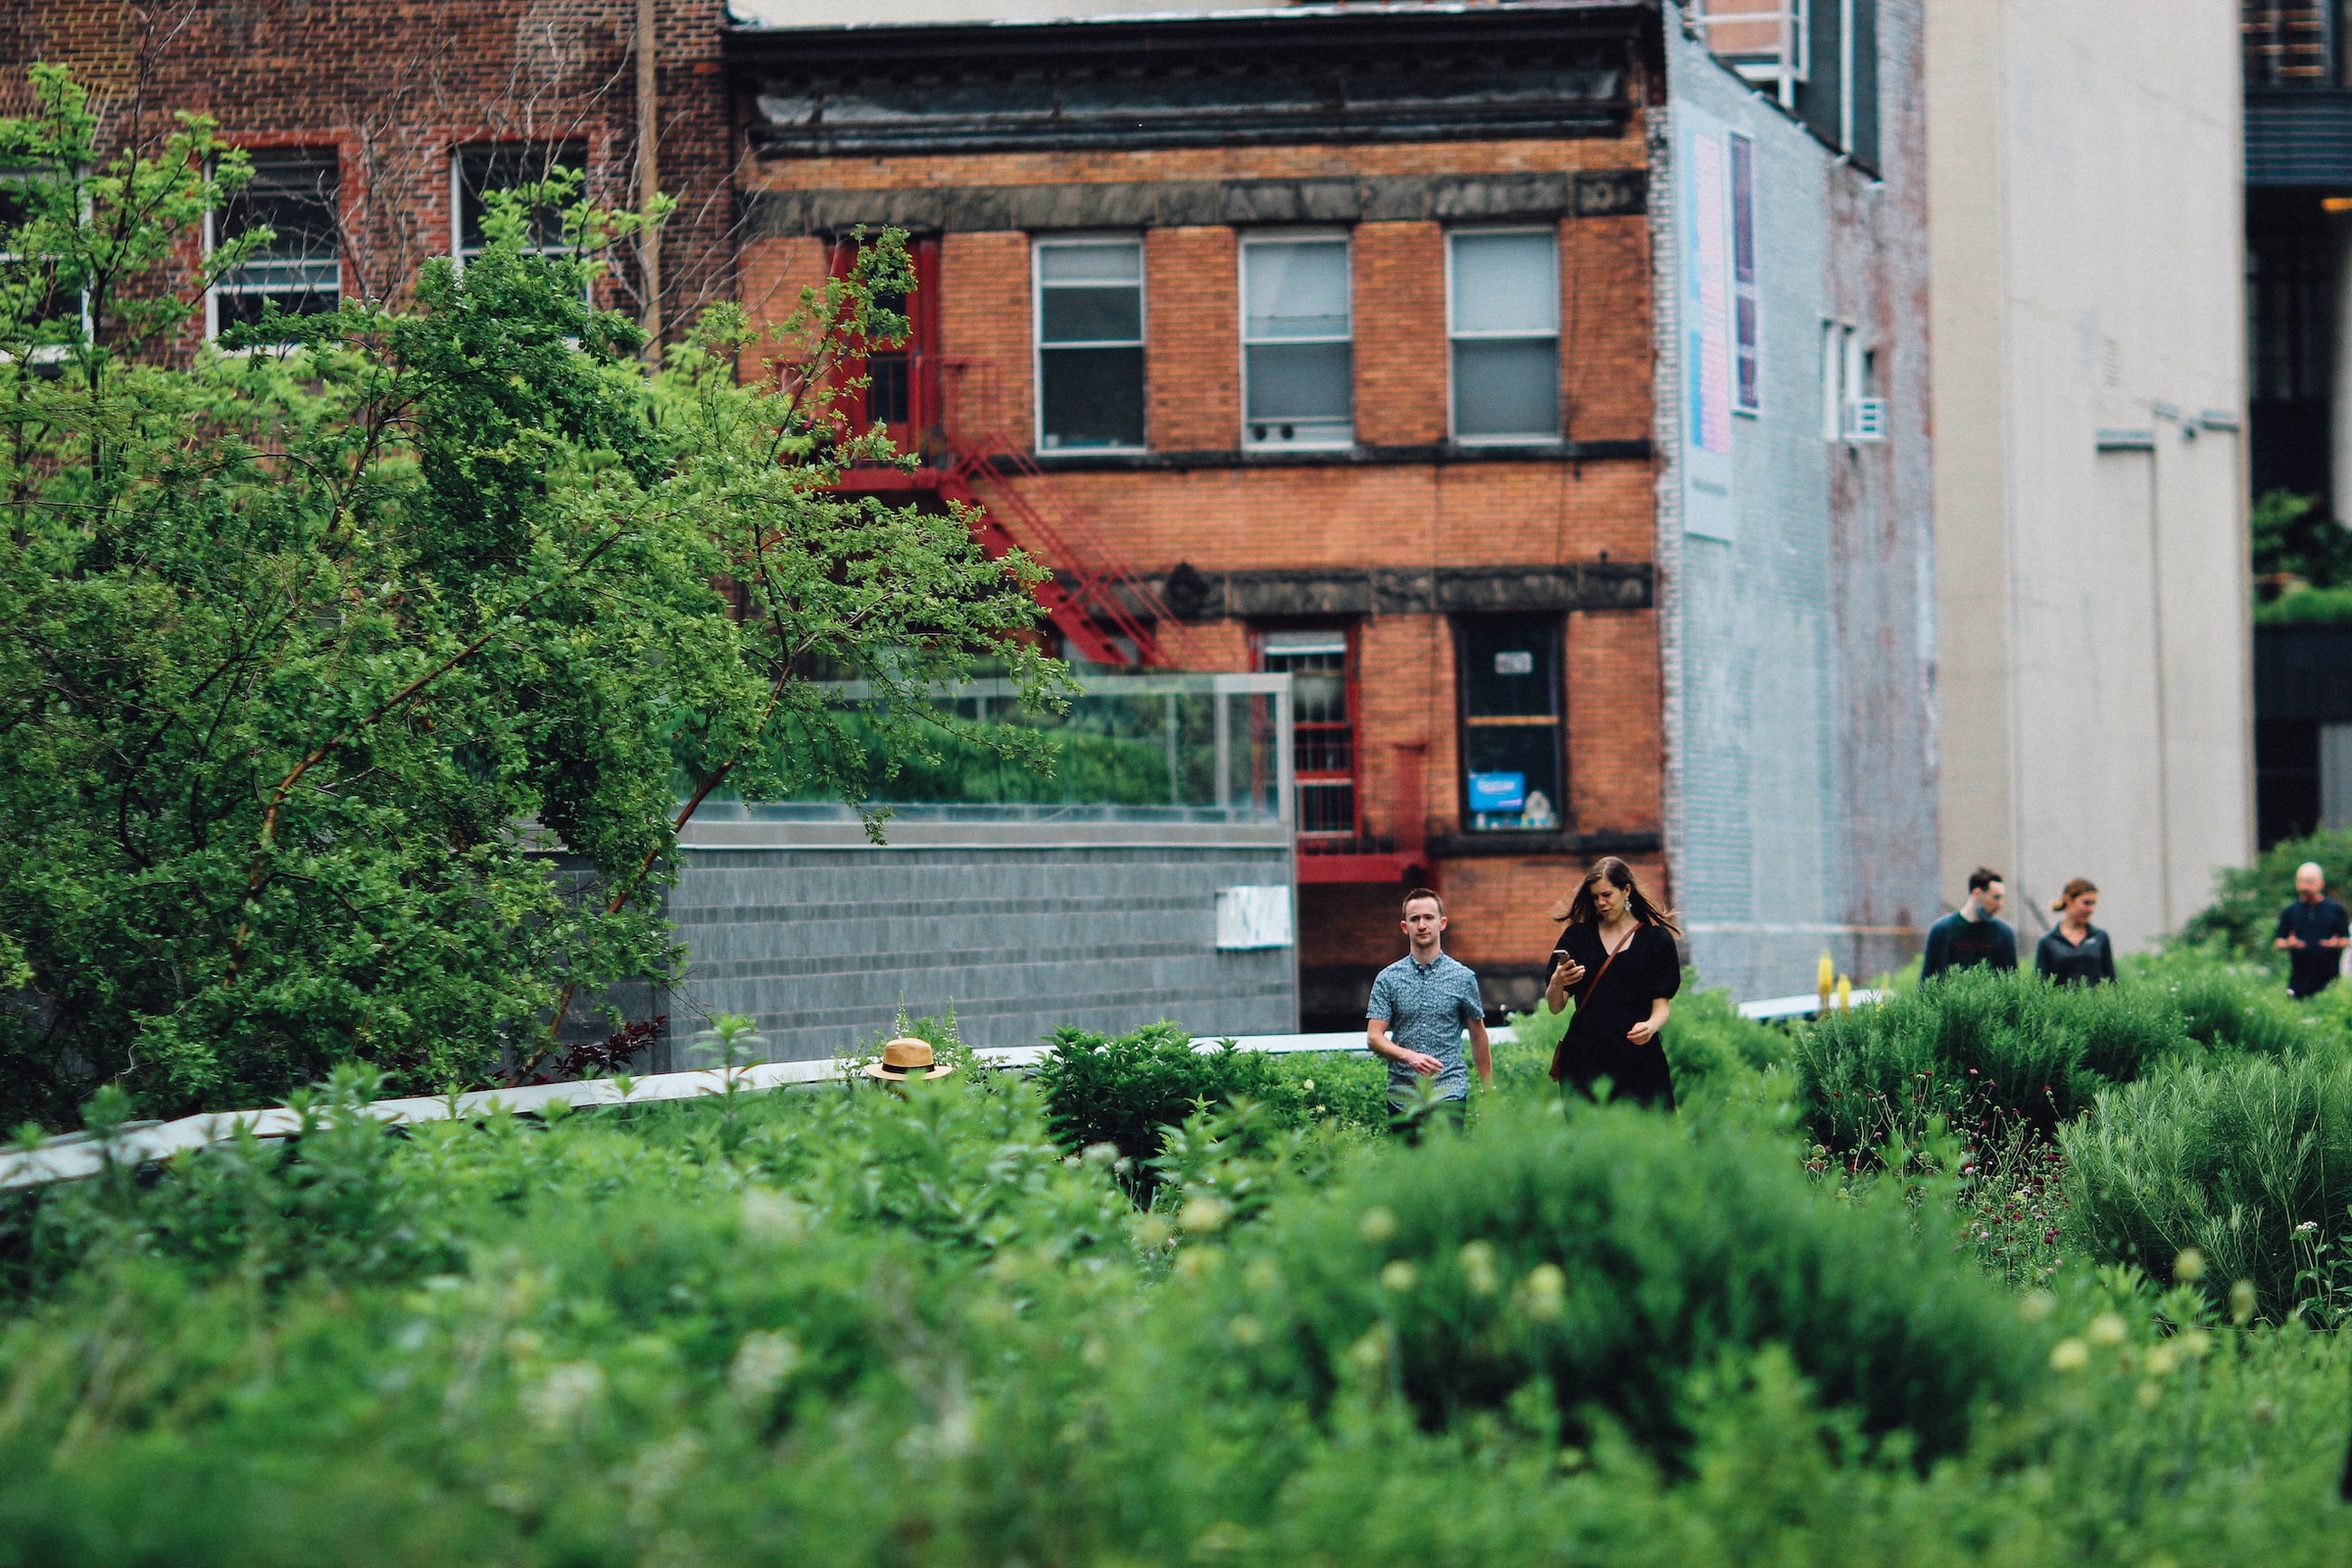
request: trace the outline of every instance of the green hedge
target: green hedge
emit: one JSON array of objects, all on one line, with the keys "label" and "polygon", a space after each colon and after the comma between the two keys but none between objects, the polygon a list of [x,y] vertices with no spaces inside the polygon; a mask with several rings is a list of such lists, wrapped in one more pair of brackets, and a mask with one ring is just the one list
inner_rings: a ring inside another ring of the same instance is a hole
[{"label": "green hedge", "polygon": [[2275,1316],[2320,1292],[2320,1282],[2296,1279],[2352,1232],[2352,1055],[2338,1047],[2275,1057],[2238,1056],[2184,1064],[2145,1081],[2101,1094],[2093,1113],[2058,1133],[2065,1159],[2070,1225],[2093,1254],[2133,1263],[2161,1277],[2183,1248],[2199,1249],[2208,1263],[2207,1283],[2220,1299],[2239,1278],[2255,1284],[2262,1309]]},{"label": "green hedge", "polygon": [[1323,1201],[1293,1210],[1268,1243],[1274,1269],[1210,1309],[1256,1313],[1265,1333],[1248,1359],[1255,1378],[1308,1408],[1325,1408],[1366,1345],[1395,1360],[1395,1380],[1426,1430],[1452,1429],[1476,1412],[1501,1413],[1538,1387],[1569,1417],[1568,1436],[1588,1442],[1598,1410],[1659,1458],[1675,1458],[1687,1444],[1689,1382],[1727,1354],[1780,1345],[1826,1403],[1852,1407],[1867,1432],[1911,1431],[1925,1454],[1957,1450],[1984,1400],[2014,1400],[2029,1385],[2040,1351],[1986,1281],[1898,1206],[1838,1206],[1818,1196],[1780,1143],[1736,1133],[1690,1138],[1669,1118],[1625,1108],[1589,1108],[1565,1120],[1551,1107],[1520,1104],[1492,1114],[1472,1139],[1441,1138],[1368,1158]]},{"label": "green hedge", "polygon": [[1978,1134],[2023,1123],[2047,1136],[2088,1108],[2101,1087],[2132,1079],[2189,1046],[2179,1000],[2164,987],[2137,984],[2055,988],[2029,971],[2006,973],[1978,969],[1954,973],[1873,1006],[1832,1012],[1799,1032],[1794,1055],[1802,1113],[1815,1138],[1838,1152],[1876,1147],[1896,1131],[1912,1137],[1935,1115],[1956,1130]]}]

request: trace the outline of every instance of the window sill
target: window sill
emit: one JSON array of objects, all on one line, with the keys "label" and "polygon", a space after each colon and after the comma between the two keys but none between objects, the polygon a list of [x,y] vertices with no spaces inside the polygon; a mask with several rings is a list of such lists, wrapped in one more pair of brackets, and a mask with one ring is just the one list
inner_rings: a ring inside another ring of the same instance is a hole
[{"label": "window sill", "polygon": [[1602,831],[1587,833],[1497,830],[1491,832],[1432,834],[1426,843],[1429,856],[1441,858],[1470,858],[1515,857],[1538,858],[1578,856],[1656,854],[1663,843],[1658,832]]},{"label": "window sill", "polygon": [[[1118,449],[1046,449],[1033,454],[1037,463],[1053,468],[1137,471],[1297,466],[1379,466],[1519,462],[1571,463],[1613,461],[1649,462],[1654,452],[1650,440],[1640,439],[1579,442],[1559,441],[1523,445],[1439,443],[1279,449],[1252,448],[1171,450]],[[1016,461],[1009,454],[990,459],[1000,473],[1017,472]]]}]

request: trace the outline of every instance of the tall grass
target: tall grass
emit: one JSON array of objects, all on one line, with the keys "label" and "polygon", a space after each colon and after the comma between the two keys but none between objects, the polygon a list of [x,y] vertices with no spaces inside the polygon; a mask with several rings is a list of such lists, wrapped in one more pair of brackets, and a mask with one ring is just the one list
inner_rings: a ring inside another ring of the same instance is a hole
[{"label": "tall grass", "polygon": [[2092,1253],[2137,1264],[2161,1277],[2183,1249],[2195,1248],[2207,1262],[2206,1283],[2223,1297],[2239,1278],[2253,1282],[2263,1311],[2278,1316],[2325,1287],[2323,1281],[2296,1278],[2315,1263],[2321,1248],[2341,1246],[2352,1197],[2352,1056],[2338,1048],[2270,1057],[2234,1056],[2182,1064],[2148,1080],[2101,1093],[2092,1114],[2057,1134],[2066,1163],[2070,1227]]},{"label": "tall grass", "polygon": [[1801,1111],[1812,1134],[1835,1152],[1873,1148],[1893,1135],[1912,1136],[1936,1116],[1957,1131],[1995,1136],[2010,1125],[2027,1125],[2045,1137],[2088,1107],[2105,1085],[2132,1080],[2189,1047],[2182,1011],[2172,992],[2156,986],[2053,987],[2030,972],[2002,973],[1980,969],[1955,973],[1873,1006],[1830,1013],[1799,1033],[1795,1054]]}]

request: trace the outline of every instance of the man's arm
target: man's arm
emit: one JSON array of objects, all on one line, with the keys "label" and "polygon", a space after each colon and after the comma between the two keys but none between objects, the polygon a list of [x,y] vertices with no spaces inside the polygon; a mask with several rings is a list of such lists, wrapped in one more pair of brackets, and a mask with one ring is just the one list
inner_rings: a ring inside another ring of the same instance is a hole
[{"label": "man's arm", "polygon": [[1390,1061],[1400,1063],[1422,1076],[1434,1076],[1444,1070],[1444,1064],[1435,1057],[1406,1048],[1390,1039],[1388,1031],[1390,1019],[1373,1017],[1367,1020],[1368,1047],[1375,1055]]},{"label": "man's arm", "polygon": [[2291,906],[2288,910],[2282,911],[2278,924],[2274,946],[2279,950],[2290,950],[2302,948],[2305,944],[2297,937],[2293,935],[2290,923],[2292,911]]},{"label": "man's arm", "polygon": [[1996,922],[2001,934],[2001,950],[1996,953],[1992,965],[1997,968],[2014,971],[2018,966],[2017,945],[2014,930],[2004,922]]},{"label": "man's arm", "polygon": [[2347,923],[2346,911],[2340,906],[2333,911],[2332,926],[2333,934],[2322,942],[2323,947],[2341,950],[2352,943],[2352,924]]},{"label": "man's arm", "polygon": [[1472,1061],[1483,1088],[1493,1089],[1492,1054],[1488,1031],[1482,1015],[1471,1017],[1467,1025],[1471,1046]]}]

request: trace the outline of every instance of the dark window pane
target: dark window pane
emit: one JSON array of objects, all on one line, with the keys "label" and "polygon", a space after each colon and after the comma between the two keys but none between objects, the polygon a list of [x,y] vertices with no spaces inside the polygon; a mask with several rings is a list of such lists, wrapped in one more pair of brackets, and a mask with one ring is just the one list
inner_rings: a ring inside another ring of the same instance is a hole
[{"label": "dark window pane", "polygon": [[1351,411],[1351,348],[1348,343],[1252,346],[1249,351],[1249,419],[1254,421],[1348,420]]},{"label": "dark window pane", "polygon": [[870,354],[865,362],[868,375],[867,404],[869,420],[903,429],[910,420],[910,358],[904,352]]},{"label": "dark window pane", "polygon": [[1454,343],[1455,432],[1462,439],[1512,437],[1551,439],[1559,432],[1558,350],[1556,338],[1536,340],[1461,341]]},{"label": "dark window pane", "polygon": [[[1551,619],[1496,616],[1462,619],[1458,642],[1464,721],[1461,746],[1466,822],[1471,831],[1553,830],[1561,826],[1562,781],[1558,621]],[[1482,810],[1479,806],[1496,801],[1510,804]]]},{"label": "dark window pane", "polygon": [[[485,210],[484,193],[546,181],[556,169],[584,171],[587,163],[584,144],[576,142],[515,144],[463,150],[459,157],[460,208],[460,247],[468,252],[480,249],[487,241],[480,224]],[[553,208],[542,208],[531,214],[526,243],[539,248],[552,248],[562,245],[562,214]]]},{"label": "dark window pane", "polygon": [[1141,290],[1125,284],[1106,287],[1050,287],[1041,291],[1041,342],[1132,342],[1142,339]]},{"label": "dark window pane", "polygon": [[1301,782],[1298,788],[1298,831],[1305,833],[1354,833],[1353,782],[1342,781]]},{"label": "dark window pane", "polygon": [[1043,445],[1048,449],[1112,446],[1141,447],[1144,443],[1144,351],[1140,348],[1054,350],[1041,353],[1041,402]]}]

